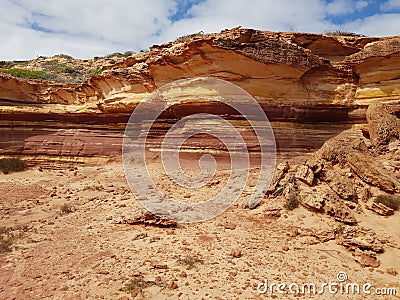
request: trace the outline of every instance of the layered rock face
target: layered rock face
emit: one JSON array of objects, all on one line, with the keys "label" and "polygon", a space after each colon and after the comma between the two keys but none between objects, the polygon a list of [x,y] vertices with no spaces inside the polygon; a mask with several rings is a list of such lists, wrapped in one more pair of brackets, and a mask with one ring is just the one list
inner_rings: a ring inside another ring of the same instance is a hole
[{"label": "layered rock face", "polygon": [[[102,66],[103,72],[80,84],[66,84],[44,81],[23,79],[0,73],[0,109],[4,131],[9,127],[10,122],[51,122],[54,128],[63,129],[63,124],[75,124],[76,136],[81,135],[80,124],[96,124],[105,128],[109,125],[118,123],[121,130],[138,103],[158,88],[175,80],[203,76],[212,77],[229,81],[241,87],[258,101],[271,121],[284,122],[275,124],[278,146],[285,148],[296,147],[308,150],[318,148],[324,141],[346,128],[344,125],[319,138],[299,142],[304,136],[304,130],[296,131],[296,124],[327,122],[323,125],[315,125],[311,131],[305,130],[311,137],[332,124],[347,122],[352,124],[365,122],[367,105],[375,101],[391,103],[393,108],[398,111],[398,98],[400,94],[400,68],[400,37],[380,38],[345,36],[333,36],[299,33],[277,33],[248,29],[236,28],[216,34],[195,35],[159,46],[152,46],[149,51],[117,59],[108,64]],[[226,110],[203,98],[202,101],[191,99],[167,112],[166,119],[177,120],[192,110],[203,108],[228,118]],[[82,152],[78,147],[69,154],[79,156]],[[51,135],[41,141],[52,143]],[[32,153],[23,148],[18,154]],[[35,155],[48,154],[44,151],[37,151]],[[83,135],[84,142],[91,139]],[[107,148],[108,139],[103,145]],[[60,144],[53,142],[55,147]]]}]

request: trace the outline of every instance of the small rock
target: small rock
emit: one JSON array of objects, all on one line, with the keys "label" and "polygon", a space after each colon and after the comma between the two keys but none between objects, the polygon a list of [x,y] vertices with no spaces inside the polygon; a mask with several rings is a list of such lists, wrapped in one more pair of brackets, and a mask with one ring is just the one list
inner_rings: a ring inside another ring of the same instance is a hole
[{"label": "small rock", "polygon": [[136,235],[132,240],[138,240],[146,238],[148,236],[147,233],[140,233]]},{"label": "small rock", "polygon": [[172,289],[177,289],[178,287],[178,285],[176,281],[172,281],[169,286],[169,289],[174,290]]},{"label": "small rock", "polygon": [[225,223],[224,226],[225,229],[229,229],[232,230],[236,229],[236,224],[232,223]]},{"label": "small rock", "polygon": [[168,269],[168,266],[165,264],[154,264],[153,267],[155,269]]},{"label": "small rock", "polygon": [[388,274],[395,276],[398,274],[398,270],[394,268],[388,268],[387,271]]},{"label": "small rock", "polygon": [[132,293],[131,291],[131,296],[134,298],[136,298],[140,292],[140,289],[138,289],[134,290]]},{"label": "small rock", "polygon": [[242,252],[240,248],[236,248],[232,249],[232,250],[230,254],[233,258],[238,258],[242,257]]},{"label": "small rock", "polygon": [[273,209],[269,209],[265,212],[264,217],[267,219],[277,219],[281,217],[281,210],[283,209],[279,208],[271,208]]},{"label": "small rock", "polygon": [[362,253],[361,254],[359,262],[363,267],[370,267],[375,268],[380,266],[380,262],[377,258],[375,253],[370,251],[365,251]]},{"label": "small rock", "polygon": [[155,237],[151,237],[150,239],[150,243],[152,243],[160,240],[161,238],[157,236]]}]

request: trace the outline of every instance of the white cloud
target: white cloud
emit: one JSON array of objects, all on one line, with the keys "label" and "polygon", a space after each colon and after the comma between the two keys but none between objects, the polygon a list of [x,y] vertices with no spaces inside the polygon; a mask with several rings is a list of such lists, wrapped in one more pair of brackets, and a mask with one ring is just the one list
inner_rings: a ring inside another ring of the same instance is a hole
[{"label": "white cloud", "polygon": [[208,32],[217,32],[223,29],[239,26],[275,31],[287,31],[291,30],[321,32],[330,26],[330,22],[324,21],[324,7],[322,2],[318,0],[308,0],[306,6],[304,1],[294,0],[282,0],[278,2],[273,0],[249,0],[245,1],[237,0],[220,0],[216,1],[208,0],[197,5],[193,6],[189,12],[192,18],[178,21],[165,31],[168,38],[192,32],[197,32],[201,30]]},{"label": "white cloud", "polygon": [[360,10],[366,8],[369,4],[369,2],[368,1],[360,0],[361,1],[357,1],[355,4],[356,10]]},{"label": "white cloud", "polygon": [[389,0],[382,4],[381,3],[380,9],[385,12],[395,11],[396,10],[400,10],[400,1],[398,0]]},{"label": "white cloud", "polygon": [[[319,33],[338,26],[327,20],[332,16],[340,16],[353,13],[366,7],[370,0],[336,0],[332,1],[324,0],[217,0],[206,0],[192,6],[183,19],[174,22],[170,19],[178,11],[178,5],[194,3],[193,0],[121,0],[108,1],[88,0],[52,0],[42,1],[20,0],[0,0],[0,37],[2,44],[0,48],[0,60],[29,59],[41,55],[48,56],[61,53],[86,58],[118,51],[123,52],[129,50],[137,51],[147,48],[153,44],[167,42],[185,34],[201,31],[210,32],[217,32],[223,29],[239,26],[275,31],[302,31]],[[381,35],[398,33],[397,21],[393,15],[377,15],[373,17],[357,20],[339,27],[353,27],[351,30],[368,34]],[[392,7],[397,1],[389,0],[385,7]]]},{"label": "white cloud", "polygon": [[[129,1],[124,0],[104,1],[86,0],[85,1],[75,0],[64,1],[58,0],[41,1],[19,0],[0,0],[0,5],[2,9],[0,13],[0,37],[2,41],[2,47],[0,47],[0,59],[14,59],[31,58],[37,55],[47,55],[68,52],[75,56],[85,57],[117,51],[132,50],[139,50],[158,40],[158,34],[172,23],[168,18],[176,11],[176,3],[172,0],[154,0],[150,1],[142,0]],[[42,29],[46,31],[33,30],[32,27]]]},{"label": "white cloud", "polygon": [[336,0],[327,4],[326,7],[327,11],[329,15],[344,15],[350,13],[352,13],[354,10],[354,3],[350,1],[342,0]]},{"label": "white cloud", "polygon": [[350,14],[363,9],[369,5],[369,2],[364,0],[353,1],[345,0],[334,0],[334,1],[327,3],[326,8],[327,14],[337,16]]},{"label": "white cloud", "polygon": [[371,36],[380,36],[384,35],[389,36],[398,35],[400,31],[400,13],[396,14],[381,14],[368,17],[363,19],[359,19],[341,26],[345,30],[352,31],[365,34]]}]

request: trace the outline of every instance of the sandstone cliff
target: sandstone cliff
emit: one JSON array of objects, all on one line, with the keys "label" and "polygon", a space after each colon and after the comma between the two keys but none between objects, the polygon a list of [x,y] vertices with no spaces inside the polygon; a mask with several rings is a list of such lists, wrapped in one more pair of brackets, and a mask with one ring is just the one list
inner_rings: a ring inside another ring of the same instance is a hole
[{"label": "sandstone cliff", "polygon": [[278,33],[246,29],[236,28],[216,34],[197,35],[159,46],[150,47],[150,51],[103,62],[103,72],[80,84],[57,84],[53,82],[20,79],[0,73],[0,95],[1,99],[32,101],[39,103],[53,103],[77,105],[94,104],[103,112],[118,113],[128,113],[148,93],[165,84],[174,80],[199,76],[210,76],[230,81],[242,87],[265,106],[286,106],[314,109],[318,107],[333,108],[345,107],[352,111],[357,107],[375,100],[393,101],[400,95],[399,78],[400,37],[381,38],[332,36],[298,33]]},{"label": "sandstone cliff", "polygon": [[[333,124],[338,122],[365,123],[367,106],[374,101],[391,103],[395,111],[399,110],[398,100],[400,95],[400,37],[375,38],[371,37],[335,36],[301,33],[280,33],[238,28],[214,34],[197,34],[162,45],[151,47],[149,51],[126,56],[88,61],[74,60],[82,68],[102,69],[101,73],[92,76],[81,83],[63,83],[52,81],[24,79],[0,72],[0,111],[3,122],[52,122],[65,129],[67,123],[79,124],[80,134],[83,124],[108,125],[126,122],[130,114],[139,102],[156,89],[174,80],[199,76],[208,76],[227,80],[241,87],[253,96],[261,105],[271,121],[306,123],[326,122]],[[279,124],[279,128],[283,133],[278,139],[278,145],[295,145],[311,149],[316,148],[338,131],[333,132],[317,141],[298,141],[302,138],[286,125]],[[167,117],[176,119],[193,107],[208,104],[189,99],[182,108],[176,107]],[[29,68],[38,69],[44,62],[38,59],[29,64]],[[226,113],[223,109],[214,106],[214,113]],[[292,140],[287,142],[288,134]]]}]

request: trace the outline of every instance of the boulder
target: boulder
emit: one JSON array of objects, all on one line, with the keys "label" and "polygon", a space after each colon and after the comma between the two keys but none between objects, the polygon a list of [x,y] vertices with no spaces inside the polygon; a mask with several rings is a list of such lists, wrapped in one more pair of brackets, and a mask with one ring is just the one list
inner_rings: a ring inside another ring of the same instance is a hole
[{"label": "boulder", "polygon": [[378,146],[387,145],[393,139],[400,139],[400,120],[389,107],[381,103],[370,104],[366,114],[368,122],[369,132],[370,138],[373,145]]}]

